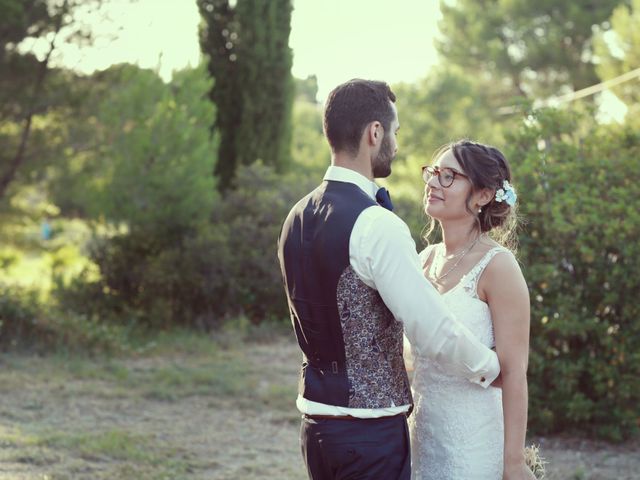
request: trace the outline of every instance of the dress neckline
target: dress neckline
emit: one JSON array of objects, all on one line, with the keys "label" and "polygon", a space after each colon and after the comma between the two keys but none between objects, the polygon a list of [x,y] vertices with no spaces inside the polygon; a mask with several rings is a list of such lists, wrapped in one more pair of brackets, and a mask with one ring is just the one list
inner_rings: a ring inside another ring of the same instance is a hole
[{"label": "dress neckline", "polygon": [[[443,296],[448,294],[462,285],[463,285],[468,276],[477,269],[493,251],[498,250],[504,250],[504,247],[498,245],[493,247],[486,252],[469,270],[464,274],[459,279],[454,286],[443,292],[438,291],[439,294]],[[428,279],[431,284],[438,290],[434,283],[429,279]],[[434,245],[433,252],[438,245]]]}]

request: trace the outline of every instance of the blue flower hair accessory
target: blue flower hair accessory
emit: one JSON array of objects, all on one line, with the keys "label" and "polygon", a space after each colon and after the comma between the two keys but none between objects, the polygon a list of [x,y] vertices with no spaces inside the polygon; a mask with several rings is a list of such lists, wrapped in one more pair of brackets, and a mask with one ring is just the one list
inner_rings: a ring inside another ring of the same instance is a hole
[{"label": "blue flower hair accessory", "polygon": [[502,188],[497,189],[495,196],[495,200],[498,202],[502,202],[506,201],[509,206],[514,206],[517,200],[517,195],[515,190],[513,186],[505,179],[503,182]]}]

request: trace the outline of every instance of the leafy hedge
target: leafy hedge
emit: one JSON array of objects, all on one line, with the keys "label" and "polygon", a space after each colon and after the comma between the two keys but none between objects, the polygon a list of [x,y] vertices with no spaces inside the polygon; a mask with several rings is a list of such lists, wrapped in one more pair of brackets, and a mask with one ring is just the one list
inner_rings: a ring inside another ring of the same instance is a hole
[{"label": "leafy hedge", "polygon": [[640,311],[638,300],[640,289],[640,213],[637,206],[640,193],[640,133],[630,128],[594,124],[590,115],[549,110],[532,115],[522,127],[509,135],[507,150],[520,196],[520,210],[526,222],[520,236],[520,257],[529,286],[532,302],[531,354],[530,359],[530,423],[533,429],[542,432],[577,430],[608,439],[619,440],[637,431],[640,424]]}]

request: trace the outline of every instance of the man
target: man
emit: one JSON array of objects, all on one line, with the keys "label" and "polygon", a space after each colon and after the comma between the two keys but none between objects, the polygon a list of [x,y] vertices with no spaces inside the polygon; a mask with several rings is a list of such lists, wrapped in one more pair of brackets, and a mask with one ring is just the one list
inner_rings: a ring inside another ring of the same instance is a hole
[{"label": "man", "polygon": [[499,375],[499,365],[495,353],[484,346],[448,312],[437,292],[424,277],[413,240],[405,223],[389,210],[392,206],[386,190],[378,188],[372,179],[388,177],[397,150],[396,137],[399,127],[394,94],[386,83],[356,79],[336,87],[329,95],[324,112],[324,131],[332,150],[332,161],[322,184],[295,205],[285,220],[279,241],[278,252],[293,325],[303,357],[297,407],[302,413],[301,444],[310,479],[410,479],[410,450],[406,419],[412,404],[411,391],[403,360],[403,328],[416,351],[437,360],[450,372],[486,387]]}]

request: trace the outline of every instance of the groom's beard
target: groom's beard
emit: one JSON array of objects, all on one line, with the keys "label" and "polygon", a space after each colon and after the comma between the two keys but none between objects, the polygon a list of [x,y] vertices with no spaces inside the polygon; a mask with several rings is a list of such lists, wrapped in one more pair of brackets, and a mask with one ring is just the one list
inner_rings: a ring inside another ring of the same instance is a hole
[{"label": "groom's beard", "polygon": [[372,165],[373,178],[387,178],[391,173],[391,163],[395,156],[390,140],[390,136],[385,135],[382,141],[380,149],[377,155],[373,160]]}]

